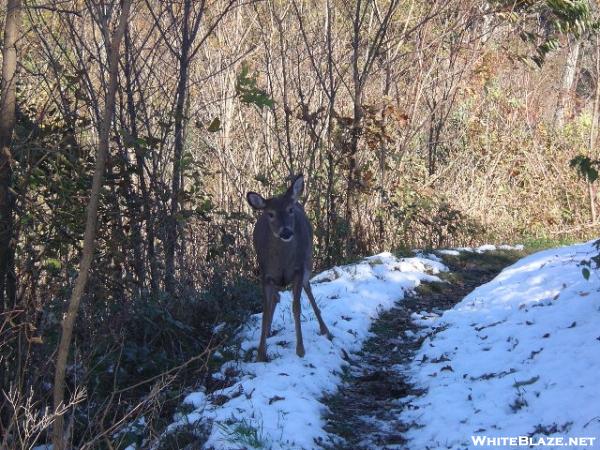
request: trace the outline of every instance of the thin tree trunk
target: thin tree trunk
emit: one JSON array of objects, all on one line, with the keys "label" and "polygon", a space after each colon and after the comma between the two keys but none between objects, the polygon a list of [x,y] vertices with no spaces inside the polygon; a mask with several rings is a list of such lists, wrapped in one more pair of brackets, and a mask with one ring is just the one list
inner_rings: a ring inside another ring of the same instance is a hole
[{"label": "thin tree trunk", "polygon": [[353,92],[353,117],[349,153],[347,186],[346,187],[346,205],[345,218],[348,231],[346,245],[347,254],[350,255],[355,251],[355,237],[352,229],[353,225],[352,209],[354,205],[355,173],[356,169],[356,158],[361,131],[363,113],[362,106],[362,93],[363,87],[359,67],[359,56],[361,41],[361,14],[362,2],[358,0],[356,4],[355,14],[353,22],[352,58]]},{"label": "thin tree trunk", "polygon": [[329,91],[328,95],[329,101],[327,119],[327,147],[326,151],[327,163],[327,180],[326,203],[326,230],[325,243],[326,265],[329,267],[332,263],[332,242],[336,239],[332,239],[332,235],[334,231],[334,223],[337,219],[334,216],[334,196],[335,166],[333,154],[333,134],[334,126],[333,119],[335,111],[336,90],[335,86],[334,69],[333,42],[332,30],[333,16],[332,18],[333,10],[330,0],[326,0],[326,35],[327,57],[327,76]]},{"label": "thin tree trunk", "polygon": [[[110,42],[106,43],[108,49],[109,75],[108,88],[102,120],[99,131],[99,139],[98,148],[90,198],[88,203],[83,248],[79,271],[72,293],[67,312],[62,323],[62,333],[59,345],[55,372],[53,398],[55,411],[59,412],[64,402],[65,378],[67,361],[71,342],[73,327],[87,282],[90,268],[94,253],[97,222],[97,213],[100,193],[103,183],[105,165],[108,153],[111,124],[114,114],[117,85],[119,48],[128,19],[131,4],[131,0],[124,0],[118,25],[113,34]],[[54,450],[61,450],[65,449],[64,428],[64,417],[59,414],[54,422],[52,441]]]},{"label": "thin tree trunk", "polygon": [[588,191],[590,206],[592,224],[597,222],[596,199],[596,188],[594,184],[594,183],[588,181]]},{"label": "thin tree trunk", "polygon": [[560,128],[564,125],[564,120],[569,100],[570,95],[575,78],[578,59],[581,44],[579,40],[571,36],[568,37],[569,49],[565,63],[557,105],[554,116],[554,123],[555,127]]},{"label": "thin tree trunk", "polygon": [[[589,149],[590,159],[596,159],[595,151],[598,131],[598,118],[600,106],[600,37],[596,36],[595,39],[595,47],[596,53],[595,57],[596,73],[596,87],[594,99],[592,119],[590,132]],[[596,187],[593,183],[588,181],[588,190],[592,223],[596,223],[597,219],[596,202]]]},{"label": "thin tree trunk", "polygon": [[[143,215],[142,211],[145,206],[142,193],[142,199],[140,199],[133,186],[132,178],[126,170],[125,182],[126,186],[126,197],[127,203],[132,215],[132,227],[131,240],[134,256],[134,266],[138,287],[137,295],[141,297],[144,291],[146,277],[142,237],[142,233]],[[131,45],[128,28],[126,28],[124,37],[125,59],[124,67],[126,104],[125,106],[130,123],[129,131],[133,144],[135,158],[137,167],[136,171],[139,179],[140,186],[145,185],[144,176],[143,171],[143,164],[138,164],[138,156],[141,152],[139,148],[135,108],[133,96],[131,69],[131,64],[133,59],[131,55]],[[123,150],[123,165],[128,164],[128,152],[126,146]],[[145,193],[145,186],[141,191]]]},{"label": "thin tree trunk", "polygon": [[13,209],[14,199],[11,193],[12,175],[12,165],[13,155],[11,149],[12,137],[16,120],[16,82],[17,50],[16,45],[20,23],[21,0],[8,0],[4,33],[4,37],[1,90],[0,109],[0,312],[10,305],[14,304],[14,281],[12,289],[8,289],[11,269],[9,262],[13,259],[12,253],[14,249],[12,244],[13,234]]},{"label": "thin tree trunk", "polygon": [[177,88],[177,96],[175,114],[175,126],[174,155],[172,181],[172,187],[169,224],[165,246],[165,288],[168,293],[172,295],[175,293],[175,254],[177,239],[177,215],[179,207],[181,180],[181,161],[184,145],[184,129],[185,123],[184,110],[187,91],[189,60],[189,54],[191,46],[191,42],[189,32],[189,23],[192,5],[190,0],[185,0],[184,5],[181,52],[179,56],[179,76]]}]

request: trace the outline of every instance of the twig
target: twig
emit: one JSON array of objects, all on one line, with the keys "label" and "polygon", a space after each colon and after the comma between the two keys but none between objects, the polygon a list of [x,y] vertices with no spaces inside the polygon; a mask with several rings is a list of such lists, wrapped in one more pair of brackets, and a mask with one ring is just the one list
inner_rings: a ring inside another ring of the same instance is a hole
[{"label": "twig", "polygon": [[583,427],[585,429],[588,425],[594,421],[600,421],[600,416],[595,416],[597,417],[594,417],[587,422]]}]

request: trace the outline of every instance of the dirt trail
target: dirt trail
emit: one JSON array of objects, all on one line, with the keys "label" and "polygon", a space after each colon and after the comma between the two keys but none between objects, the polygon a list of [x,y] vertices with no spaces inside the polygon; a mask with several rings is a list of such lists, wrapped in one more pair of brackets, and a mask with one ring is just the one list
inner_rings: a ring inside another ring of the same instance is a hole
[{"label": "dirt trail", "polygon": [[350,366],[344,374],[344,382],[337,393],[325,399],[330,411],[326,418],[326,431],[335,436],[330,442],[322,444],[325,449],[369,449],[404,448],[406,443],[403,434],[411,425],[399,422],[398,417],[402,409],[402,399],[408,395],[420,394],[409,384],[402,371],[394,370],[394,365],[403,365],[410,361],[424,338],[408,337],[405,331],[417,332],[418,328],[410,320],[411,313],[424,311],[439,313],[451,308],[475,288],[491,280],[504,268],[523,256],[521,252],[509,251],[478,253],[462,253],[458,256],[440,255],[451,272],[441,276],[448,282],[422,285],[415,294],[399,302],[396,307],[384,313],[373,325],[371,331],[376,334],[366,342],[361,352],[350,356]]}]

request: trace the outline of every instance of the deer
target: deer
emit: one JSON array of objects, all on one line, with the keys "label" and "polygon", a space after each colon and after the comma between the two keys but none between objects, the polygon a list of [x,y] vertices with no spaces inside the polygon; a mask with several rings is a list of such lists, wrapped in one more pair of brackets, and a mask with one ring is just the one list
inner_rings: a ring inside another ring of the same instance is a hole
[{"label": "deer", "polygon": [[257,257],[263,294],[263,311],[260,341],[257,356],[257,362],[267,362],[266,341],[271,332],[271,327],[277,303],[280,299],[279,291],[291,284],[293,297],[292,307],[295,325],[296,343],[296,355],[303,358],[305,354],[301,326],[301,293],[304,288],[319,324],[321,334],[331,340],[332,336],[321,316],[321,312],[317,304],[310,285],[310,279],[312,271],[312,244],[313,234],[312,227],[303,207],[298,201],[304,190],[304,179],[302,174],[298,174],[293,179],[291,184],[283,195],[266,198],[255,192],[248,192],[246,197],[249,204],[254,210],[261,212],[253,231],[253,244]]}]

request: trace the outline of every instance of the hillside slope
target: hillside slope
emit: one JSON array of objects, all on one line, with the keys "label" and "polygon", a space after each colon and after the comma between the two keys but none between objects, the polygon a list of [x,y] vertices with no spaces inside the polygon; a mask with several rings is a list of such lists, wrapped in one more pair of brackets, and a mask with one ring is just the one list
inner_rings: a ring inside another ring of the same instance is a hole
[{"label": "hillside slope", "polygon": [[[470,448],[475,445],[472,436],[491,437],[531,437],[530,443],[550,444],[547,448],[560,448],[560,442],[546,437],[562,438],[568,446],[570,437],[600,437],[600,391],[597,384],[600,369],[600,275],[593,270],[588,281],[582,276],[581,263],[597,253],[592,242],[544,251],[528,256],[505,270],[492,281],[476,289],[452,309],[447,311],[441,317],[424,321],[415,315],[414,320],[424,326],[421,332],[430,334],[408,368],[412,382],[427,394],[408,400],[400,417],[403,422],[415,425],[406,434],[410,448]],[[591,448],[600,448],[598,438]]]}]

